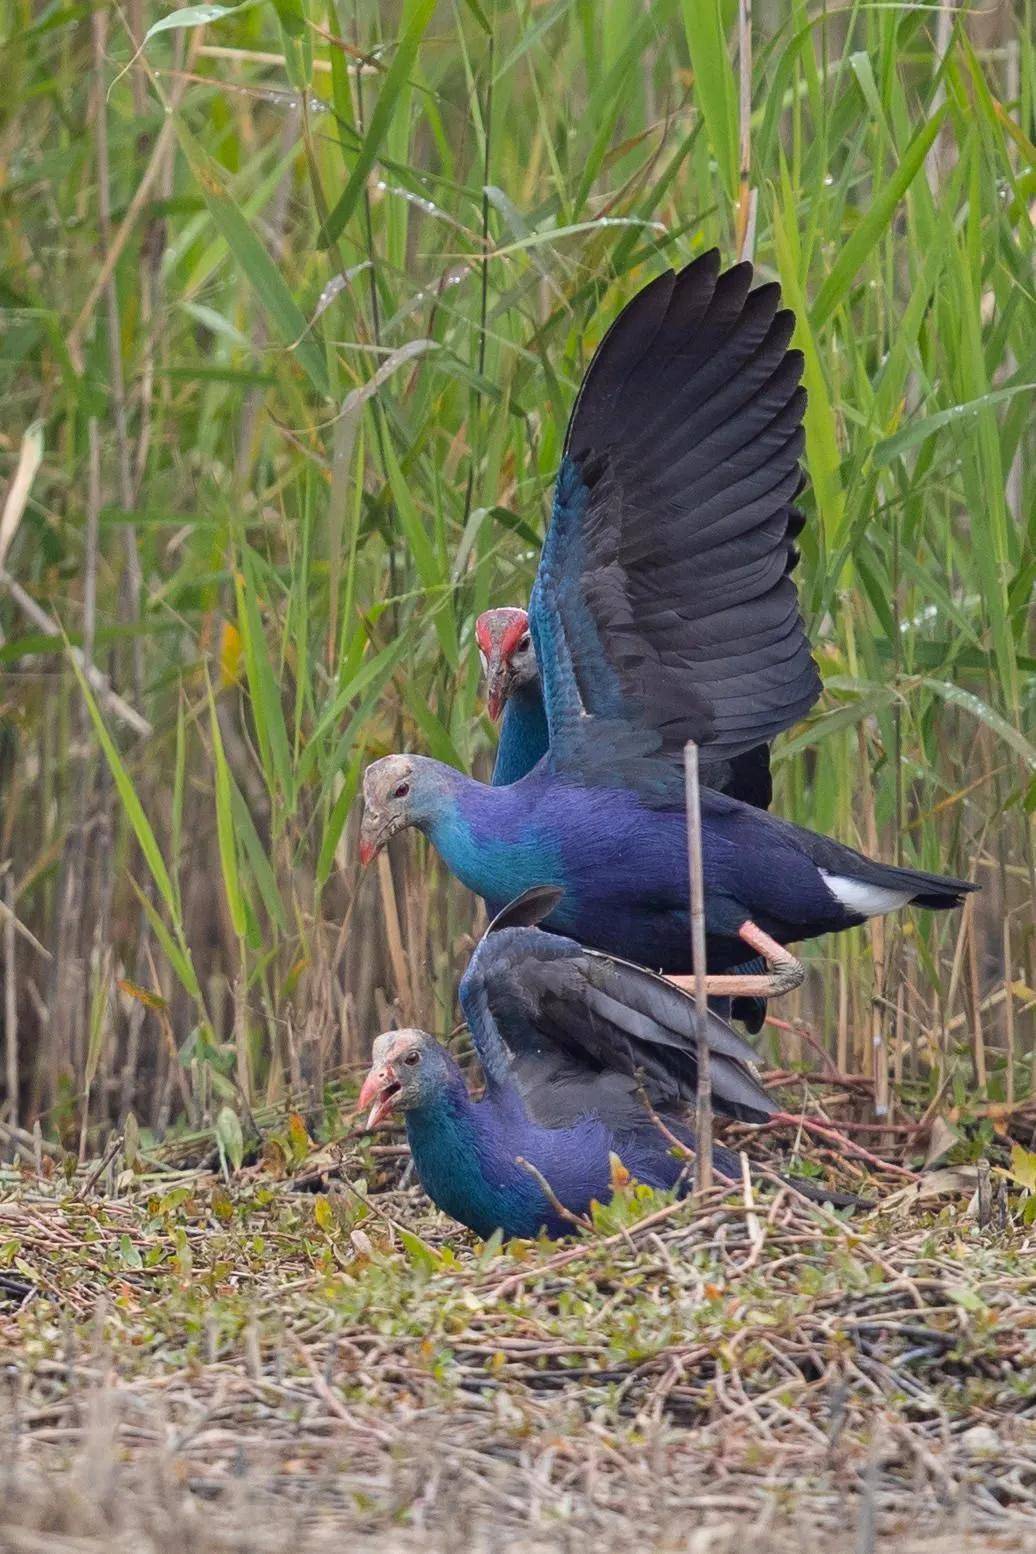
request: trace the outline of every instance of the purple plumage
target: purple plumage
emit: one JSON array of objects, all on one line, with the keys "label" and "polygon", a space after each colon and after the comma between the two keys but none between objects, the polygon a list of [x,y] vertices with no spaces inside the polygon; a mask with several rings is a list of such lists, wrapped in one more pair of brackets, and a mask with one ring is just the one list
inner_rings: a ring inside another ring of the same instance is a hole
[{"label": "purple plumage", "polygon": [[[801,356],[788,348],[794,322],[773,285],[752,289],[748,264],[721,274],[715,253],[651,283],[622,311],[593,359],[573,412],[529,614],[548,726],[549,752],[522,781],[490,789],[421,757],[389,756],[366,771],[361,853],[366,857],[407,824],[423,829],[455,875],[496,907],[527,887],[549,881],[565,891],[549,925],[594,946],[676,973],[690,971],[687,872],[682,762],[685,740],[696,741],[704,767],[729,773],[740,762],[768,777],[767,742],[810,710],[820,689],[793,582],[802,432]],[[709,970],[720,973],[747,959],[741,934],[759,950],[760,933],[784,945],[848,927],[912,901],[936,908],[956,906],[971,883],[887,866],[721,793],[704,792],[702,818]]]}]

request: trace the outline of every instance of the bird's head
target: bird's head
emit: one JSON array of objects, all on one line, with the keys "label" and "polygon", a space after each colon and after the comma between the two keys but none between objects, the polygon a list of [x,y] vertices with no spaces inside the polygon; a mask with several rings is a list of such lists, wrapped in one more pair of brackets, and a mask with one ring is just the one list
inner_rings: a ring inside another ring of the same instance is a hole
[{"label": "bird's head", "polygon": [[538,671],[526,610],[515,607],[500,607],[485,611],[477,619],[475,633],[486,682],[487,709],[494,722],[500,717],[507,699],[516,691],[536,678]]},{"label": "bird's head", "polygon": [[379,759],[366,768],[363,779],[364,810],[360,828],[359,853],[361,863],[366,866],[400,830],[413,826],[420,827],[433,819],[449,787],[450,769],[424,757],[406,754],[394,754]]},{"label": "bird's head", "polygon": [[448,1078],[449,1062],[445,1049],[429,1034],[417,1029],[384,1032],[373,1043],[371,1067],[358,1096],[357,1111],[367,1111],[365,1128],[374,1129],[393,1113],[410,1111],[428,1102]]}]

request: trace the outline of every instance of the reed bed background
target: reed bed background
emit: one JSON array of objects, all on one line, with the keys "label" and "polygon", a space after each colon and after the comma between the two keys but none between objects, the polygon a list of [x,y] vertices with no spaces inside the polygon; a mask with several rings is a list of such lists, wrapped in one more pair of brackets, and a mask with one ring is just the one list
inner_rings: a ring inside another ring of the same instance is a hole
[{"label": "reed bed background", "polygon": [[114,1124],[160,1131],[323,1088],[366,1055],[371,1037],[394,1019],[448,1030],[476,909],[413,834],[364,879],[353,850],[356,784],[368,758],[407,746],[486,773],[495,736],[482,711],[471,625],[481,608],[527,597],[572,393],[606,321],[647,278],[715,243],[731,261],[744,248],[797,311],[809,395],[801,594],[826,684],[821,707],[779,747],[776,810],[888,858],[977,876],[984,891],[962,917],[903,916],[810,949],[815,975],[762,1040],[774,1065],[842,1074],[871,1124],[894,1130],[898,1108],[992,1119],[1034,1097],[1034,746],[1032,386],[1036,373],[1032,272],[1034,35],[1030,5],[720,5],[717,0],[403,0],[291,0],[169,11],[142,0],[109,7],[7,0],[0,161],[0,484],[0,882],[4,1049],[0,1149],[35,1126],[86,1154]]}]

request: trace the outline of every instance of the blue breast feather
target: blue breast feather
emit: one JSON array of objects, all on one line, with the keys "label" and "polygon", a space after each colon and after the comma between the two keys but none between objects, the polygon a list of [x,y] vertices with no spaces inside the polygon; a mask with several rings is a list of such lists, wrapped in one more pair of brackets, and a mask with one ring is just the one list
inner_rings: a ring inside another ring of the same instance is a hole
[{"label": "blue breast feather", "polygon": [[544,1231],[553,1237],[570,1233],[573,1226],[559,1215],[536,1180],[516,1162],[519,1156],[531,1162],[549,1184],[557,1199],[573,1213],[586,1214],[593,1200],[606,1202],[611,1195],[610,1151],[616,1153],[635,1179],[660,1189],[675,1185],[685,1162],[672,1155],[662,1135],[652,1130],[615,1135],[594,1116],[587,1116],[570,1128],[551,1130],[536,1125],[528,1117],[513,1085],[498,1087],[476,1103],[470,1100],[458,1073],[453,1083],[440,1089],[433,1100],[406,1114],[407,1133],[417,1174],[425,1190],[438,1207],[485,1238],[499,1228],[508,1236],[533,1237]]},{"label": "blue breast feather", "polygon": [[548,746],[548,730],[540,683],[537,678],[513,693],[506,705],[502,720],[499,744],[492,779],[493,785],[499,787],[518,781],[530,771],[546,753]]}]

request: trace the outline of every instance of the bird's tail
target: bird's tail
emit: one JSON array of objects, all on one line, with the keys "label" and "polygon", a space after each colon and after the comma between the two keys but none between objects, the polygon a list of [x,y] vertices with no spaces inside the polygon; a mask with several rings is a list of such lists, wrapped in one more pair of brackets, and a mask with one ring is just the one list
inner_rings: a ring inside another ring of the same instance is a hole
[{"label": "bird's tail", "polygon": [[[780,1172],[779,1179],[810,1202],[840,1208],[868,1209],[874,1206],[872,1202],[852,1193],[833,1189],[818,1181],[790,1175]],[[730,1181],[737,1183],[742,1181],[740,1159],[724,1146],[717,1144],[713,1150],[714,1168]]]},{"label": "bird's tail", "polygon": [[936,910],[946,910],[959,907],[966,895],[981,888],[977,883],[948,876],[944,876],[923,871],[890,866],[882,866],[880,883],[894,889],[909,891],[912,903]]}]

